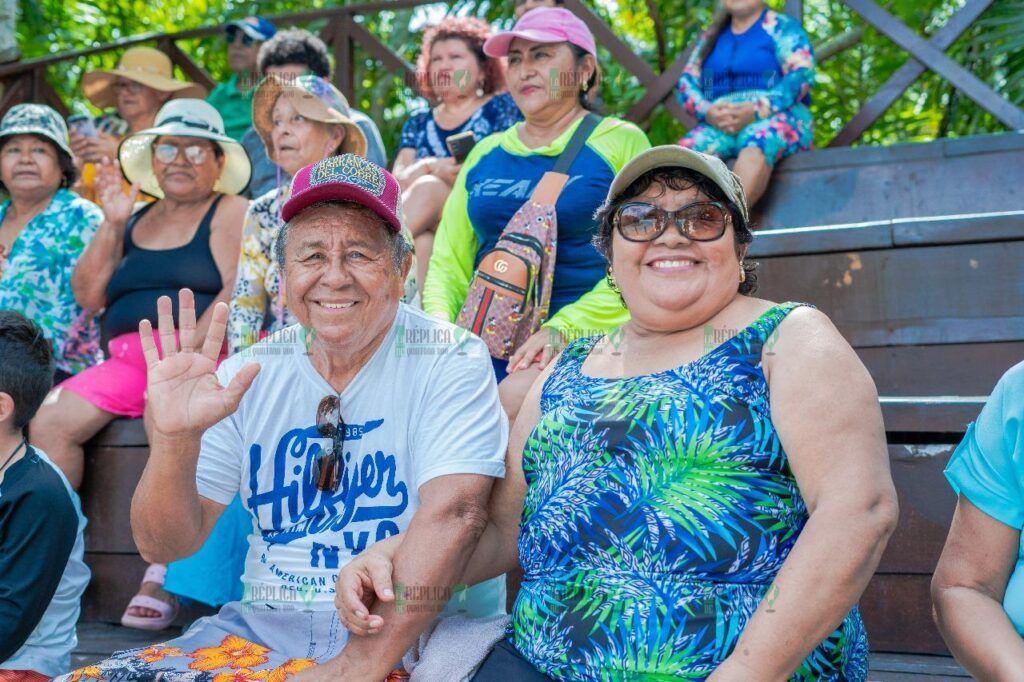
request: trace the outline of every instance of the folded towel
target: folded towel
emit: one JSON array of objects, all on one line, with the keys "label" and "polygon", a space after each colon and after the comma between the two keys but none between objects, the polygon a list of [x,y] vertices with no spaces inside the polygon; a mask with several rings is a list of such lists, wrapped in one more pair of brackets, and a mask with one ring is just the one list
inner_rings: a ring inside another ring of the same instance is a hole
[{"label": "folded towel", "polygon": [[410,674],[410,682],[467,682],[494,647],[505,635],[511,617],[505,614],[486,618],[469,618],[459,615],[436,619],[404,656],[402,665]]}]

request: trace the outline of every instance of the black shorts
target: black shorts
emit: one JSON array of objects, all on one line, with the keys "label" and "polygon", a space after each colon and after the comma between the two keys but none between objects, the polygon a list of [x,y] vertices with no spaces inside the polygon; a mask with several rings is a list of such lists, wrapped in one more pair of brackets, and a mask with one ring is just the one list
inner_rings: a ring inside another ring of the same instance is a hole
[{"label": "black shorts", "polygon": [[507,639],[502,639],[485,659],[471,682],[553,682],[551,678],[538,671],[530,662],[525,659]]}]

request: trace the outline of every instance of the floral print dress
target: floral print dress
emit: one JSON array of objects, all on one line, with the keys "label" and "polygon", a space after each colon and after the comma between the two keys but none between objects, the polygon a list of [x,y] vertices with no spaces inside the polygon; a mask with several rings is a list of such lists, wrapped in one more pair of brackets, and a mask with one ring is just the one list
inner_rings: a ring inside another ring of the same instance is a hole
[{"label": "floral print dress", "polygon": [[281,660],[269,648],[234,635],[226,635],[219,644],[187,650],[170,644],[157,644],[116,654],[110,659],[80,668],[56,680],[60,682],[77,682],[91,680],[163,680],[167,682],[283,682],[304,670],[315,667],[316,662],[309,658]]},{"label": "floral print dress", "polygon": [[[763,32],[771,42],[781,79],[772,79],[771,88],[743,88],[717,98],[712,95],[711,78],[706,77],[702,60],[710,36],[705,33],[696,43],[677,87],[677,96],[684,109],[699,121],[678,143],[683,146],[724,158],[734,158],[746,147],[760,148],[770,166],[795,152],[810,149],[813,145],[813,121],[809,107],[809,94],[815,79],[815,61],[809,36],[795,19],[771,10],[765,10],[758,24],[734,39],[741,41],[751,32]],[[756,119],[734,135],[713,126],[704,119],[708,111],[717,101],[753,102]],[[731,30],[728,24],[722,32]]]},{"label": "floral print dress", "polygon": [[[577,340],[564,351],[542,391],[540,420],[526,442],[522,461],[527,486],[518,551],[525,576],[513,613],[511,643],[541,672],[559,681],[706,679],[730,653],[761,600],[774,598],[769,588],[800,535],[809,515],[771,419],[767,384],[761,365],[762,352],[771,353],[774,329],[797,304],[788,302],[770,309],[755,322],[696,361],[671,370],[616,380],[585,375],[580,369],[599,337]],[[867,672],[868,638],[856,607],[802,664],[793,679],[804,681],[864,680]]]},{"label": "floral print dress", "polygon": [[[101,360],[98,323],[76,303],[71,285],[72,274],[80,256],[102,222],[103,216],[101,209],[67,189],[61,188],[56,192],[46,209],[28,223],[14,242],[8,254],[0,256],[0,310],[15,310],[39,325],[52,343],[56,368],[66,374],[75,374],[96,364]],[[9,200],[0,204],[0,223],[11,205]]]},{"label": "floral print dress", "polygon": [[402,127],[399,149],[415,149],[417,159],[432,157],[444,158],[450,157],[451,153],[446,144],[448,137],[470,130],[474,133],[478,142],[489,135],[506,130],[519,121],[523,120],[523,116],[509,93],[501,93],[494,96],[478,109],[462,124],[451,130],[442,128],[436,122],[431,109],[423,109],[413,113]]}]

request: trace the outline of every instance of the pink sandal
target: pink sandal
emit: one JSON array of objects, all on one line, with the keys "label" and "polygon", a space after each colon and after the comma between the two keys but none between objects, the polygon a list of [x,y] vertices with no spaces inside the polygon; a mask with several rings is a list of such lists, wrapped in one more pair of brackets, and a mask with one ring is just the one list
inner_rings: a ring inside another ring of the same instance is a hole
[{"label": "pink sandal", "polygon": [[[177,616],[179,609],[178,603],[170,604],[146,595],[137,594],[130,601],[121,619],[122,626],[132,628],[151,631],[158,631],[168,628]],[[163,586],[167,569],[165,565],[159,564],[151,564],[145,572],[142,583],[150,582]],[[157,617],[149,617],[130,615],[129,611],[133,608],[143,608],[155,610],[161,614]]]}]

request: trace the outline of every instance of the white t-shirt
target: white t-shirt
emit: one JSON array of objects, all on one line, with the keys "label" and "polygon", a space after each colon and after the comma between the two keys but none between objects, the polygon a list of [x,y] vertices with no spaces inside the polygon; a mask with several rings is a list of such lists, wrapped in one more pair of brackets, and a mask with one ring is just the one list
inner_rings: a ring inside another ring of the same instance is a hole
[{"label": "white t-shirt", "polygon": [[[370,544],[406,530],[419,505],[419,486],[436,477],[451,474],[475,474],[503,478],[508,431],[486,345],[469,332],[400,303],[394,323],[377,351],[340,395],[342,417],[346,425],[342,482],[336,494],[317,491],[311,469],[330,439],[321,437],[315,426],[318,405],[325,396],[337,394],[310,362],[306,331],[299,325],[288,327],[223,362],[217,375],[224,386],[245,363],[257,361],[262,369],[235,412],[207,431],[203,437],[197,472],[198,494],[226,506],[238,494],[254,519],[244,577],[247,602],[279,604],[296,601],[298,608],[333,609],[334,583],[339,569]],[[504,609],[504,590],[493,582],[474,588],[460,600],[472,615],[491,615]]]}]

